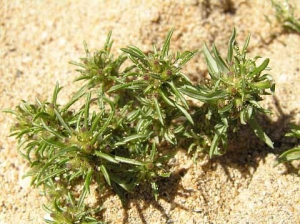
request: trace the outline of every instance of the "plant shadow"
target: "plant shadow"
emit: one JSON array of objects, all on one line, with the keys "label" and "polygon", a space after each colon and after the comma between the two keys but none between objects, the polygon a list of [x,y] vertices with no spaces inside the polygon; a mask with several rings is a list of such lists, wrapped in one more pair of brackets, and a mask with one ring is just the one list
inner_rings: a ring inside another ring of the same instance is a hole
[{"label": "plant shadow", "polygon": [[[266,144],[259,140],[250,127],[246,125],[241,125],[236,133],[230,134],[229,139],[229,145],[228,150],[225,155],[208,160],[205,164],[201,165],[201,169],[212,172],[216,170],[219,164],[230,182],[235,183],[236,177],[232,176],[232,169],[237,170],[243,178],[251,181],[253,176],[260,164],[266,162],[266,157],[271,153],[278,156],[285,151],[299,144],[299,140],[291,139],[285,136],[289,129],[289,125],[293,119],[293,113],[286,114],[281,107],[278,98],[274,97],[274,103],[276,107],[276,113],[278,113],[278,119],[274,122],[268,115],[259,115],[257,118],[263,129],[274,142],[274,149],[269,148]],[[188,171],[188,169],[182,169],[175,172],[173,172],[169,178],[160,178],[157,183],[159,188],[159,200],[155,201],[149,184],[140,185],[136,190],[134,194],[127,194],[127,205],[123,211],[123,223],[130,223],[131,219],[130,211],[133,209],[137,210],[139,222],[144,224],[149,223],[144,212],[150,208],[160,212],[163,223],[173,223],[168,209],[161,203],[167,203],[172,206],[186,211],[190,209],[183,205],[175,202],[175,196],[185,196],[190,194],[189,189],[185,189],[182,185],[182,179]],[[289,163],[284,163],[285,169],[285,174],[292,174],[299,175],[298,170]],[[210,200],[203,194],[205,201]]]},{"label": "plant shadow", "polygon": [[[229,168],[233,168],[239,170],[243,177],[251,179],[261,162],[266,163],[266,157],[271,153],[277,157],[285,151],[292,148],[300,142],[299,140],[285,136],[290,129],[289,125],[291,124],[294,117],[293,113],[285,114],[280,104],[280,102],[278,98],[274,96],[274,102],[278,115],[278,119],[273,122],[269,116],[262,114],[258,115],[257,119],[265,132],[270,137],[274,144],[274,149],[270,148],[259,139],[258,138],[250,127],[246,125],[240,125],[237,132],[229,135],[229,146],[225,155],[213,158],[202,168],[213,170],[216,164],[220,164],[227,175],[230,181],[234,182],[234,180],[231,176]],[[298,170],[289,163],[288,162],[283,164],[286,168],[284,174],[289,174],[291,173],[299,175]]]},{"label": "plant shadow", "polygon": [[162,205],[162,202],[165,202],[169,204],[169,206],[176,207],[185,210],[189,210],[182,205],[175,202],[175,196],[180,195],[184,195],[189,193],[189,190],[184,189],[181,184],[181,180],[183,176],[187,173],[188,169],[180,169],[179,171],[173,172],[169,178],[160,178],[157,182],[160,194],[159,195],[159,200],[157,201],[155,200],[150,186],[147,184],[139,186],[136,190],[137,193],[133,194],[127,194],[127,205],[124,209],[123,217],[123,223],[130,223],[129,210],[135,208],[138,214],[139,218],[139,223],[145,224],[149,223],[146,219],[145,215],[145,211],[149,208],[155,209],[161,213],[161,216],[165,223],[171,223],[171,218],[168,213],[168,209],[164,208],[166,207]]}]

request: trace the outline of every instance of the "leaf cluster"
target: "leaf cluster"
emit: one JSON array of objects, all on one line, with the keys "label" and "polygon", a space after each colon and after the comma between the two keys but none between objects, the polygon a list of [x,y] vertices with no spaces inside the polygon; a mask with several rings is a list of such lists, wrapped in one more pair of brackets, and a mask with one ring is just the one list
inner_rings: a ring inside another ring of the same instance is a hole
[{"label": "leaf cluster", "polygon": [[[48,223],[98,223],[97,218],[103,208],[101,206],[96,209],[87,204],[87,199],[91,192],[91,186],[96,186],[99,193],[108,188],[113,189],[125,204],[126,192],[133,192],[137,186],[150,185],[155,199],[159,196],[157,181],[170,176],[171,168],[167,161],[175,155],[177,148],[183,148],[194,154],[194,159],[197,160],[197,153],[208,152],[211,157],[225,153],[228,140],[228,132],[237,128],[239,124],[249,124],[256,135],[268,145],[273,148],[272,142],[259,125],[256,119],[257,113],[269,113],[259,105],[263,95],[272,94],[275,89],[272,77],[264,72],[267,68],[269,58],[257,65],[256,61],[259,57],[248,59],[246,53],[250,37],[249,35],[241,51],[235,41],[236,35],[235,29],[229,41],[227,57],[223,58],[215,46],[210,50],[205,44],[203,51],[211,78],[202,83],[193,83],[181,70],[199,51],[187,51],[172,53],[170,49],[170,42],[173,30],[170,30],[160,50],[153,46],[153,51],[147,53],[135,46],[129,46],[121,49],[122,53],[116,59],[111,52],[112,41],[110,32],[102,49],[92,54],[84,43],[86,55],[77,62],[71,62],[79,67],[80,76],[75,81],[84,81],[82,88],[77,91],[65,105],[60,105],[58,100],[61,87],[56,84],[51,101],[42,102],[37,99],[35,104],[24,101],[14,110],[8,111],[16,115],[17,121],[12,130],[12,135],[19,140],[19,149],[21,154],[30,164],[31,170],[27,175],[32,177],[33,186],[43,186],[52,203],[44,208],[51,214],[52,220]],[[124,66],[124,61],[129,61],[130,66]]]},{"label": "leaf cluster", "polygon": [[[293,148],[288,150],[283,153],[278,157],[277,164],[291,161],[296,160],[300,160],[300,146],[297,146]],[[293,137],[299,139],[300,139],[300,126],[298,125],[293,124],[292,126],[291,124],[291,128],[290,132],[289,132],[285,135],[289,137]]]},{"label": "leaf cluster", "polygon": [[290,4],[288,0],[271,0],[271,3],[276,12],[275,14],[277,21],[281,24],[284,29],[289,31],[296,32],[300,34],[300,18],[296,18],[294,13],[295,9],[295,7]]}]

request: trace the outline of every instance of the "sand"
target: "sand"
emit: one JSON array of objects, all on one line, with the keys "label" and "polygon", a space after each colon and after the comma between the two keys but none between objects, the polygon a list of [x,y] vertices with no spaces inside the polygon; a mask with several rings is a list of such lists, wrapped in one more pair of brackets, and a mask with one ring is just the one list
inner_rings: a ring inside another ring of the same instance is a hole
[{"label": "sand", "polygon": [[[183,149],[176,156],[175,173],[168,179],[160,183],[160,198],[157,203],[152,197],[144,195],[143,189],[138,189],[130,201],[128,209],[123,209],[117,197],[112,195],[105,200],[103,217],[111,223],[293,223],[300,223],[300,196],[299,161],[274,167],[277,155],[297,144],[297,140],[284,137],[290,122],[300,123],[300,34],[283,32],[276,22],[273,10],[269,1],[231,1],[222,0],[218,1],[193,0],[139,1],[128,0],[118,1],[76,1],[0,0],[0,109],[14,108],[22,100],[49,99],[57,80],[64,88],[59,100],[63,105],[80,84],[71,84],[76,76],[75,67],[67,63],[84,55],[83,40],[87,42],[91,51],[101,48],[108,32],[113,30],[114,50],[118,55],[118,48],[133,44],[145,50],[150,50],[154,43],[159,46],[170,28],[175,29],[171,44],[172,51],[201,49],[205,41],[209,46],[214,42],[224,54],[233,27],[237,28],[237,38],[239,43],[243,43],[248,33],[252,33],[249,51],[250,56],[260,55],[265,58],[270,58],[271,74],[276,82],[276,96],[267,96],[263,104],[270,109],[274,112],[269,118],[261,117],[260,122],[275,144],[274,150],[268,148],[258,140],[246,126],[238,133],[240,137],[231,141],[230,149],[226,155],[210,160],[205,157],[194,164]],[[41,206],[48,201],[41,194],[41,189],[30,188],[30,179],[21,177],[30,169],[18,153],[16,141],[8,136],[10,127],[15,119],[11,116],[0,112],[0,224],[17,223],[34,224],[44,223],[43,218],[46,213]],[[200,53],[185,67],[185,72],[195,81],[204,77],[207,72],[203,57]],[[267,22],[266,15],[272,23]]]}]

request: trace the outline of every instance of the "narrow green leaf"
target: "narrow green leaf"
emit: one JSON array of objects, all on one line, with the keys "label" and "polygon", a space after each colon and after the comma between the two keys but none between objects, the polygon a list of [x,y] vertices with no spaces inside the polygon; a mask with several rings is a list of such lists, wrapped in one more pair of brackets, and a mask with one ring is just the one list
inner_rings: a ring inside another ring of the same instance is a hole
[{"label": "narrow green leaf", "polygon": [[131,112],[127,115],[126,119],[128,122],[132,122],[136,120],[139,116],[140,114],[140,110],[135,110]]},{"label": "narrow green leaf", "polygon": [[192,124],[194,124],[193,120],[191,116],[188,112],[189,111],[184,110],[186,109],[181,106],[175,103],[174,103],[177,108],[184,114],[188,121]]},{"label": "narrow green leaf", "polygon": [[300,126],[295,124],[291,124],[290,126],[291,130],[290,132],[285,135],[285,136],[289,137],[293,137],[300,138]]},{"label": "narrow green leaf", "polygon": [[148,83],[144,81],[137,80],[127,83],[118,84],[113,86],[107,91],[108,93],[118,91],[116,90],[124,89],[128,89],[132,90],[143,89],[147,86],[148,86]]},{"label": "narrow green leaf", "polygon": [[256,68],[252,71],[249,73],[249,77],[253,77],[260,74],[263,70],[266,70],[264,69],[268,66],[269,62],[269,58],[268,58],[264,60],[260,66]]},{"label": "narrow green leaf", "polygon": [[49,119],[50,120],[52,118],[51,115],[45,112],[39,112],[36,114],[35,115],[33,118],[33,121],[36,121],[36,119],[40,118],[48,120]]},{"label": "narrow green leaf", "polygon": [[53,160],[54,159],[50,160],[41,168],[43,169],[40,169],[38,175],[36,177],[36,186],[38,186],[42,184],[43,182],[42,183],[42,178],[45,174],[45,172],[49,166],[50,167],[52,164]]},{"label": "narrow green leaf", "polygon": [[[122,51],[130,55],[133,58],[130,58],[131,60],[135,58],[139,60],[146,68],[151,66],[150,65],[148,61],[147,62],[147,57],[143,51],[138,48],[134,46],[129,46],[126,48],[121,48]],[[136,64],[138,64],[138,62],[134,60],[132,61]]]},{"label": "narrow green leaf", "polygon": [[214,44],[212,50],[215,57],[214,57],[216,61],[218,67],[220,71],[220,72],[225,73],[227,73],[229,70],[227,65],[221,56],[215,45]]},{"label": "narrow green leaf", "polygon": [[117,156],[115,156],[115,159],[119,162],[133,165],[142,166],[145,164],[141,162],[136,160],[123,157]]},{"label": "narrow green leaf", "polygon": [[156,98],[154,98],[154,103],[155,107],[158,117],[159,120],[162,125],[164,126],[164,123],[161,110],[158,102]]},{"label": "narrow green leaf", "polygon": [[185,128],[185,125],[179,125],[172,131],[176,134],[183,132],[184,132]]},{"label": "narrow green leaf", "polygon": [[143,130],[147,130],[148,126],[152,124],[154,122],[150,119],[139,119],[139,120],[136,126],[136,131],[139,133],[145,131]]},{"label": "narrow green leaf", "polygon": [[84,126],[87,130],[88,129],[89,115],[90,102],[91,98],[91,92],[89,92],[86,97],[85,105],[84,114]]},{"label": "narrow green leaf", "polygon": [[160,88],[157,90],[159,94],[165,102],[169,105],[173,107],[175,106],[173,100],[172,100],[166,96],[165,90],[164,90],[161,88]]},{"label": "narrow green leaf", "polygon": [[79,91],[75,93],[69,102],[64,106],[63,106],[61,111],[65,111],[69,109],[70,105],[71,106],[84,95],[86,90],[86,86],[83,86]]},{"label": "narrow green leaf", "polygon": [[105,166],[104,165],[100,165],[100,170],[109,186],[111,186],[111,183],[110,176]]},{"label": "narrow green leaf", "polygon": [[153,161],[154,161],[157,150],[156,149],[156,145],[155,141],[153,141],[151,149],[150,160]]},{"label": "narrow green leaf", "polygon": [[91,127],[90,132],[93,133],[97,127],[100,121],[100,120],[104,113],[104,110],[101,110],[96,116],[93,120],[92,123]]},{"label": "narrow green leaf", "polygon": [[18,139],[22,137],[23,135],[34,131],[33,130],[32,128],[27,128],[29,129],[23,129],[25,130],[13,132],[10,136],[12,136],[16,135],[16,139]]},{"label": "narrow green leaf", "polygon": [[93,170],[90,168],[87,173],[85,177],[84,186],[85,189],[86,187],[86,190],[89,194],[90,192],[90,185],[92,180],[93,174]]},{"label": "narrow green leaf", "polygon": [[106,160],[112,163],[118,164],[119,162],[112,156],[108,154],[97,151],[96,150],[94,154],[105,160]]},{"label": "narrow green leaf", "polygon": [[162,177],[166,178],[170,177],[171,173],[172,172],[162,172],[158,174],[161,178]]},{"label": "narrow green leaf", "polygon": [[198,88],[190,86],[184,86],[180,88],[179,87],[179,91],[184,94],[188,96],[203,102],[207,102],[214,101],[219,99],[226,98],[228,95],[227,91],[223,90],[217,90],[209,92],[205,92],[201,90]]},{"label": "narrow green leaf", "polygon": [[69,192],[67,193],[68,199],[68,201],[72,204],[70,205],[75,206],[75,201],[74,197],[71,192]]},{"label": "narrow green leaf", "polygon": [[291,161],[296,160],[300,160],[300,147],[298,147],[288,150],[280,155],[276,164],[274,165],[278,165],[277,164]]},{"label": "narrow green leaf", "polygon": [[155,182],[151,182],[151,186],[154,197],[156,201],[158,200],[159,192],[158,191],[158,187],[156,183]]},{"label": "narrow green leaf", "polygon": [[[114,111],[112,111],[107,119],[100,129],[98,131],[99,134],[103,134],[104,132],[107,128],[111,122],[112,118],[113,120],[114,115]],[[113,107],[112,110],[114,110]]]},{"label": "narrow green leaf", "polygon": [[72,134],[72,131],[69,127],[65,122],[63,118],[62,118],[60,114],[56,108],[54,108],[54,111],[58,119],[63,126],[68,132],[70,134]]},{"label": "narrow green leaf", "polygon": [[194,57],[198,52],[198,50],[194,51],[185,51],[180,55],[179,64],[181,68],[184,65]]},{"label": "narrow green leaf", "polygon": [[[42,156],[43,157],[44,157],[44,153],[46,150],[46,154],[45,157],[49,156],[47,154],[48,150],[47,149],[49,146],[49,144],[45,142],[38,142],[37,146],[36,144],[37,147],[35,149],[35,154],[38,154]],[[27,146],[26,145],[26,150],[28,154],[30,157],[30,152],[28,152],[30,150],[27,150]]]},{"label": "narrow green leaf", "polygon": [[245,57],[246,53],[250,40],[251,34],[249,33],[247,36],[247,37],[242,50],[242,53]]},{"label": "narrow green leaf", "polygon": [[128,58],[135,64],[135,68],[137,68],[143,72],[141,73],[145,73],[148,72],[149,64],[148,66],[149,62],[145,59],[140,59],[136,58],[131,55],[129,55]]},{"label": "narrow green leaf", "polygon": [[181,72],[178,72],[177,75],[181,77],[183,80],[189,84],[191,84],[191,81],[188,76],[187,76]]},{"label": "narrow green leaf", "polygon": [[59,211],[61,213],[64,211],[59,205],[58,199],[56,198],[55,197],[53,204],[54,207],[56,211]]},{"label": "narrow green leaf", "polygon": [[[114,176],[112,172],[110,175],[110,179],[112,180],[126,191],[129,192],[133,191],[132,190],[132,187],[131,187],[126,183],[120,179],[115,175]],[[114,188],[113,183],[112,185],[114,189],[115,190],[117,189],[115,188]],[[121,195],[119,194],[118,194],[119,196]]]},{"label": "narrow green leaf", "polygon": [[40,138],[46,143],[57,148],[64,148],[65,146],[64,144],[60,142],[56,139],[55,138],[49,139],[47,139],[43,137]]},{"label": "narrow green leaf", "polygon": [[80,66],[78,67],[86,68],[86,65],[82,63],[74,61],[70,61],[69,63],[73,65]]},{"label": "narrow green leaf", "polygon": [[136,58],[141,59],[145,59],[146,57],[146,56],[142,50],[137,47],[133,46],[129,46],[126,48],[121,48],[122,51]]},{"label": "narrow green leaf", "polygon": [[182,103],[187,110],[189,108],[187,103],[185,99],[174,84],[173,81],[167,83],[171,86],[171,88],[176,96]]},{"label": "narrow green leaf", "polygon": [[55,130],[45,124],[43,120],[40,122],[42,123],[42,127],[52,134],[60,138],[60,139],[64,139],[65,137],[66,136],[61,135],[56,131],[58,130]]},{"label": "narrow green leaf", "polygon": [[70,182],[75,179],[79,177],[82,177],[83,173],[82,170],[77,170],[79,171],[75,172],[71,175],[70,176],[68,180]]},{"label": "narrow green leaf", "polygon": [[269,147],[273,149],[274,147],[273,148],[273,143],[269,137],[267,135],[262,129],[260,125],[258,123],[255,118],[250,118],[248,122],[250,126],[253,130],[257,137],[267,144]]},{"label": "narrow green leaf", "polygon": [[9,109],[5,109],[3,110],[2,111],[2,112],[7,113],[13,114],[13,115],[17,116],[18,115],[16,111],[14,110]]},{"label": "narrow green leaf", "polygon": [[[51,214],[53,211],[48,207],[44,204],[42,206],[45,211],[49,214]],[[53,223],[53,222],[49,220],[50,222],[48,223]],[[48,221],[46,220],[45,220],[46,222]]]},{"label": "narrow green leaf", "polygon": [[108,33],[106,41],[105,40],[104,50],[109,53],[110,52],[113,41],[110,41],[112,33],[112,31],[108,31],[110,32]]},{"label": "narrow green leaf", "polygon": [[154,88],[152,87],[154,86],[150,85],[143,90],[144,95],[146,95],[150,92],[152,92],[150,91]]},{"label": "narrow green leaf", "polygon": [[78,202],[78,206],[77,204],[78,209],[82,208],[84,205],[84,201],[88,193],[87,189],[85,188],[83,188],[79,199]]},{"label": "narrow green leaf", "polygon": [[247,110],[242,110],[240,113],[240,123],[244,125],[248,124],[247,123],[247,117],[246,119],[247,115],[246,117]]},{"label": "narrow green leaf", "polygon": [[220,72],[218,68],[217,63],[213,57],[212,56],[206,44],[204,44],[203,51],[207,65],[208,65],[208,69],[209,73],[212,78],[212,79],[216,80],[219,79],[220,75]]},{"label": "narrow green leaf", "polygon": [[249,103],[253,105],[255,108],[259,109],[263,109],[261,105],[259,104],[260,103],[255,100],[249,100]]},{"label": "narrow green leaf", "polygon": [[87,58],[90,58],[90,55],[86,41],[83,41],[84,48]]},{"label": "narrow green leaf", "polygon": [[259,82],[251,83],[251,87],[255,89],[259,89],[263,90],[264,89],[268,89],[272,87],[272,82],[268,81],[263,81],[265,82]]},{"label": "narrow green leaf", "polygon": [[78,115],[77,117],[76,124],[76,130],[80,130],[81,126],[82,117],[84,112],[85,111],[81,110]]},{"label": "narrow green leaf", "polygon": [[161,52],[160,57],[161,60],[165,60],[168,55],[169,52],[170,42],[174,29],[171,29],[168,33],[163,45]]},{"label": "narrow green leaf", "polygon": [[220,127],[216,128],[216,132],[214,136],[213,141],[212,141],[209,153],[210,158],[211,158],[215,155],[219,155],[218,150],[218,146],[219,142],[222,137],[222,135],[224,135],[225,134],[227,130],[227,126],[223,124],[219,124],[219,126]]},{"label": "narrow green leaf", "polygon": [[234,28],[228,44],[227,60],[227,63],[230,64],[233,60],[233,51],[235,42],[236,34],[236,29]]},{"label": "narrow green leaf", "polygon": [[59,83],[57,82],[53,93],[52,102],[55,108],[57,102],[57,98],[58,94],[61,89],[61,87],[59,87]]},{"label": "narrow green leaf", "polygon": [[169,142],[174,145],[178,144],[177,143],[176,139],[173,133],[171,133],[168,131],[164,131],[164,138]]},{"label": "narrow green leaf", "polygon": [[227,112],[231,110],[233,106],[233,103],[232,102],[230,103],[229,104],[225,106],[221,109],[218,110],[218,113],[223,113]]},{"label": "narrow green leaf", "polygon": [[54,154],[48,162],[51,163],[56,159],[63,156],[67,156],[65,157],[72,156],[70,155],[71,153],[75,154],[80,150],[76,147],[72,146],[71,147],[67,147],[63,149],[61,149],[55,154]]},{"label": "narrow green leaf", "polygon": [[39,180],[36,184],[38,186],[42,184],[46,183],[47,180],[56,176],[58,176],[64,173],[69,169],[67,168],[64,168],[56,170],[54,172],[47,174],[44,178]]}]

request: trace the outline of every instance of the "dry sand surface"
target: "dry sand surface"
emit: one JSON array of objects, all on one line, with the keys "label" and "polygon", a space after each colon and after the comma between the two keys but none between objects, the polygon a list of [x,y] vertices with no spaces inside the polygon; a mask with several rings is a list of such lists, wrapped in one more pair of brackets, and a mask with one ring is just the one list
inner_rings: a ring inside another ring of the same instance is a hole
[{"label": "dry sand surface", "polygon": [[[251,37],[249,56],[259,55],[270,58],[271,73],[276,81],[276,94],[265,98],[264,106],[274,111],[269,119],[261,117],[260,122],[275,144],[275,149],[271,150],[257,140],[250,130],[244,126],[238,134],[239,138],[231,141],[230,149],[226,155],[210,160],[204,158],[194,165],[183,151],[176,155],[176,173],[160,184],[160,199],[156,202],[141,191],[137,191],[130,201],[128,209],[124,210],[116,196],[111,196],[104,202],[105,210],[102,216],[111,223],[295,223],[300,223],[300,192],[299,163],[285,164],[273,167],[277,156],[285,150],[295,145],[295,141],[284,136],[290,122],[300,123],[300,34],[285,33],[275,24],[274,12],[269,1],[251,0],[237,0],[231,5],[225,0],[213,1],[196,0],[136,1],[132,0],[108,1],[101,0],[79,1],[0,0],[0,109],[13,108],[20,103],[21,99],[32,101],[37,97],[42,100],[50,97],[57,80],[64,87],[60,100],[63,104],[79,86],[71,82],[77,76],[74,66],[67,63],[71,60],[75,60],[84,55],[83,40],[87,42],[91,51],[101,47],[109,30],[113,30],[114,47],[116,55],[119,48],[130,44],[134,44],[145,50],[151,49],[152,43],[160,44],[170,28],[175,27],[171,45],[172,50],[189,50],[202,48],[204,41],[210,46],[214,41],[224,54],[233,26],[237,29],[237,40],[242,43],[250,31]],[[14,223],[35,224],[43,223],[45,212],[41,205],[47,201],[40,193],[41,189],[30,188],[30,179],[21,179],[28,169],[26,162],[18,155],[16,140],[8,137],[10,127],[13,123],[13,117],[0,112],[0,224]],[[200,53],[185,67],[185,72],[196,81],[206,75],[206,69],[203,57]],[[266,14],[273,23],[266,22]]]}]

